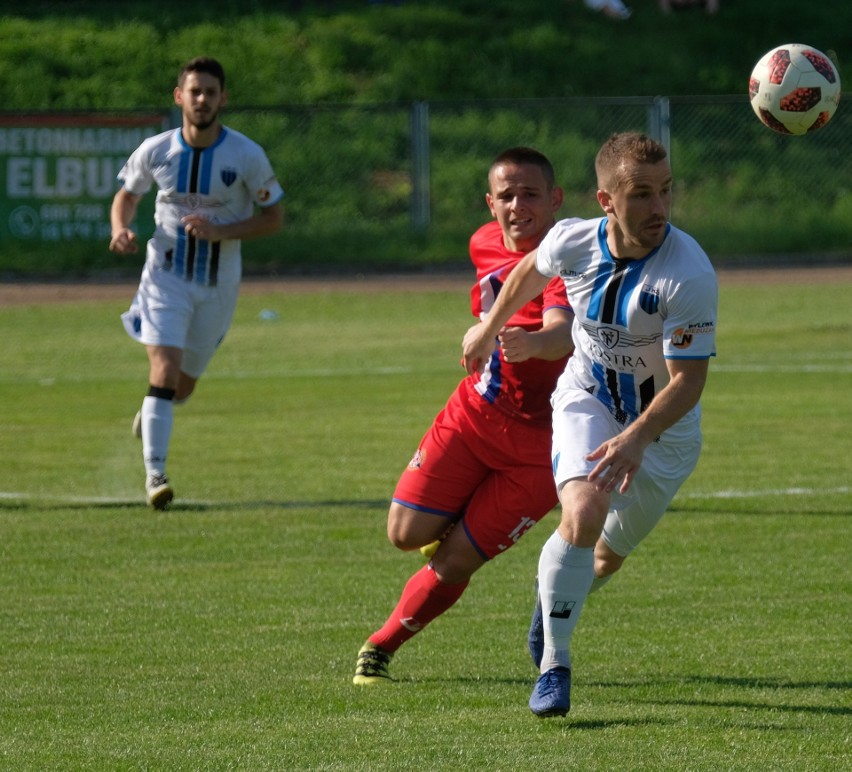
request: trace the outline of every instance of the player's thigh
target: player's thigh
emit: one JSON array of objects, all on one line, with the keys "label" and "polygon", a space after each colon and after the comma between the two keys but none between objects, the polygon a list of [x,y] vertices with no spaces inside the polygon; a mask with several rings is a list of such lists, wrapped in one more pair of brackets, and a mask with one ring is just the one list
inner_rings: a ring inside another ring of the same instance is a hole
[{"label": "player's thigh", "polygon": [[182,350],[176,347],[155,345],[146,345],[146,351],[150,365],[149,380],[151,385],[166,388],[177,389],[180,383],[182,354]]},{"label": "player's thigh", "polygon": [[603,443],[619,433],[621,429],[607,409],[598,399],[581,390],[567,390],[556,395],[553,416],[553,436],[552,453],[553,473],[557,489],[561,489],[568,480],[585,479],[598,462],[588,461],[586,457]]},{"label": "player's thigh", "polygon": [[623,557],[627,557],[656,526],[663,516],[680,488],[696,466],[701,447],[700,436],[693,441],[674,443],[653,442],[646,450],[639,470],[626,494],[613,493],[610,510],[605,523],[602,536],[606,544],[617,554]]},{"label": "player's thigh", "polygon": [[457,520],[463,512],[473,493],[489,473],[489,468],[482,460],[483,454],[476,444],[477,434],[470,415],[464,402],[457,391],[435,418],[400,477],[393,495],[394,502],[418,511]]},{"label": "player's thigh", "polygon": [[180,349],[185,348],[188,331],[192,323],[194,308],[189,283],[156,266],[146,266],[131,310],[136,316],[138,327],[138,340],[148,346],[170,347]]},{"label": "player's thigh", "polygon": [[387,529],[388,539],[395,547],[405,550],[417,549],[445,537],[454,526],[456,518],[445,514],[416,509],[393,501],[388,511]]},{"label": "player's thigh", "polygon": [[224,338],[232,322],[236,307],[238,292],[238,287],[194,287],[195,297],[194,311],[186,336],[182,368],[185,373],[196,379],[201,376]]},{"label": "player's thigh", "polygon": [[492,472],[477,489],[470,501],[461,523],[456,529],[462,528],[479,554],[486,560],[491,559],[513,546],[538,522],[557,506],[558,499],[551,469],[544,452],[544,463],[540,465],[521,466]]}]

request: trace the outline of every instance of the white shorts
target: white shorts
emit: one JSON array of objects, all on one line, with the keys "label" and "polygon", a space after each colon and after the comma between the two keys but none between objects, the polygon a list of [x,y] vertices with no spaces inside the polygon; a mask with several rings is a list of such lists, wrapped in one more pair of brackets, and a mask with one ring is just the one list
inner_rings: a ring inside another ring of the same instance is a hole
[{"label": "white shorts", "polygon": [[181,370],[193,378],[200,378],[230,326],[236,307],[239,285],[221,286],[205,286],[185,280],[158,266],[149,262],[144,267],[138,290],[129,310],[121,316],[124,328],[131,337],[144,344],[175,347],[183,350]]},{"label": "white shorts", "polygon": [[[678,490],[697,465],[701,448],[700,421],[696,420],[691,430],[673,432],[650,444],[645,450],[642,463],[626,494],[613,493],[602,536],[606,544],[617,554],[623,557],[628,556],[653,529],[662,517]],[[585,460],[585,456],[624,429],[600,401],[583,390],[565,389],[554,394],[552,459],[556,486],[560,492],[566,481],[586,477],[598,463]]]}]

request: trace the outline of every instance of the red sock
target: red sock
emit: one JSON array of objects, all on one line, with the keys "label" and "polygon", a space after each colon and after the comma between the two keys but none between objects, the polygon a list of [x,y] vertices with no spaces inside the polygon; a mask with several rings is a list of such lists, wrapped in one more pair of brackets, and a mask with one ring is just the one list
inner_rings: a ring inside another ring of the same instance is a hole
[{"label": "red sock", "polygon": [[369,640],[386,651],[394,652],[430,622],[451,607],[459,598],[469,584],[469,580],[458,584],[447,584],[440,581],[431,566],[427,564],[409,579],[403,591],[397,606],[382,628],[370,636]]}]

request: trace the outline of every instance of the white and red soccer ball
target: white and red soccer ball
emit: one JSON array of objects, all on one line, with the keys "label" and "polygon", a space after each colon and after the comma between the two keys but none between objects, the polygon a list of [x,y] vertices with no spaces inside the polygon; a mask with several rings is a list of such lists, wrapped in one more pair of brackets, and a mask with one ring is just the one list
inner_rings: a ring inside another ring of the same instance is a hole
[{"label": "white and red soccer ball", "polygon": [[814,131],[826,125],[836,111],[841,96],[841,84],[838,71],[829,57],[811,46],[800,44],[786,44],[777,47],[766,53],[755,65],[749,80],[749,95],[752,108],[763,124],[780,133],[798,135]]}]

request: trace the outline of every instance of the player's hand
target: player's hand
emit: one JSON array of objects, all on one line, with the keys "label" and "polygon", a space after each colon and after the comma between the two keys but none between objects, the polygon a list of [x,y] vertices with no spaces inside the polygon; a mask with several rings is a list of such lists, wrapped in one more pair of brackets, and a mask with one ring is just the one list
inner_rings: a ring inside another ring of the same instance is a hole
[{"label": "player's hand", "polygon": [[501,345],[505,361],[513,363],[517,363],[525,361],[533,356],[533,348],[530,333],[522,328],[516,327],[505,327],[499,332],[498,339]]},{"label": "player's hand", "polygon": [[587,479],[600,492],[610,493],[617,489],[622,494],[626,493],[640,466],[644,452],[644,446],[622,433],[602,444],[594,451],[586,456],[587,461],[600,461],[589,474]]},{"label": "player's hand", "polygon": [[197,239],[213,241],[222,240],[217,237],[217,228],[215,224],[203,216],[197,215],[188,215],[180,219],[187,235]]},{"label": "player's hand", "polygon": [[112,235],[109,246],[109,250],[117,254],[132,254],[138,251],[137,235],[129,228],[122,228]]},{"label": "player's hand", "polygon": [[491,334],[487,333],[486,326],[480,323],[473,326],[467,331],[463,339],[462,348],[463,352],[462,363],[469,375],[484,371],[485,366],[495,347],[495,341]]}]

